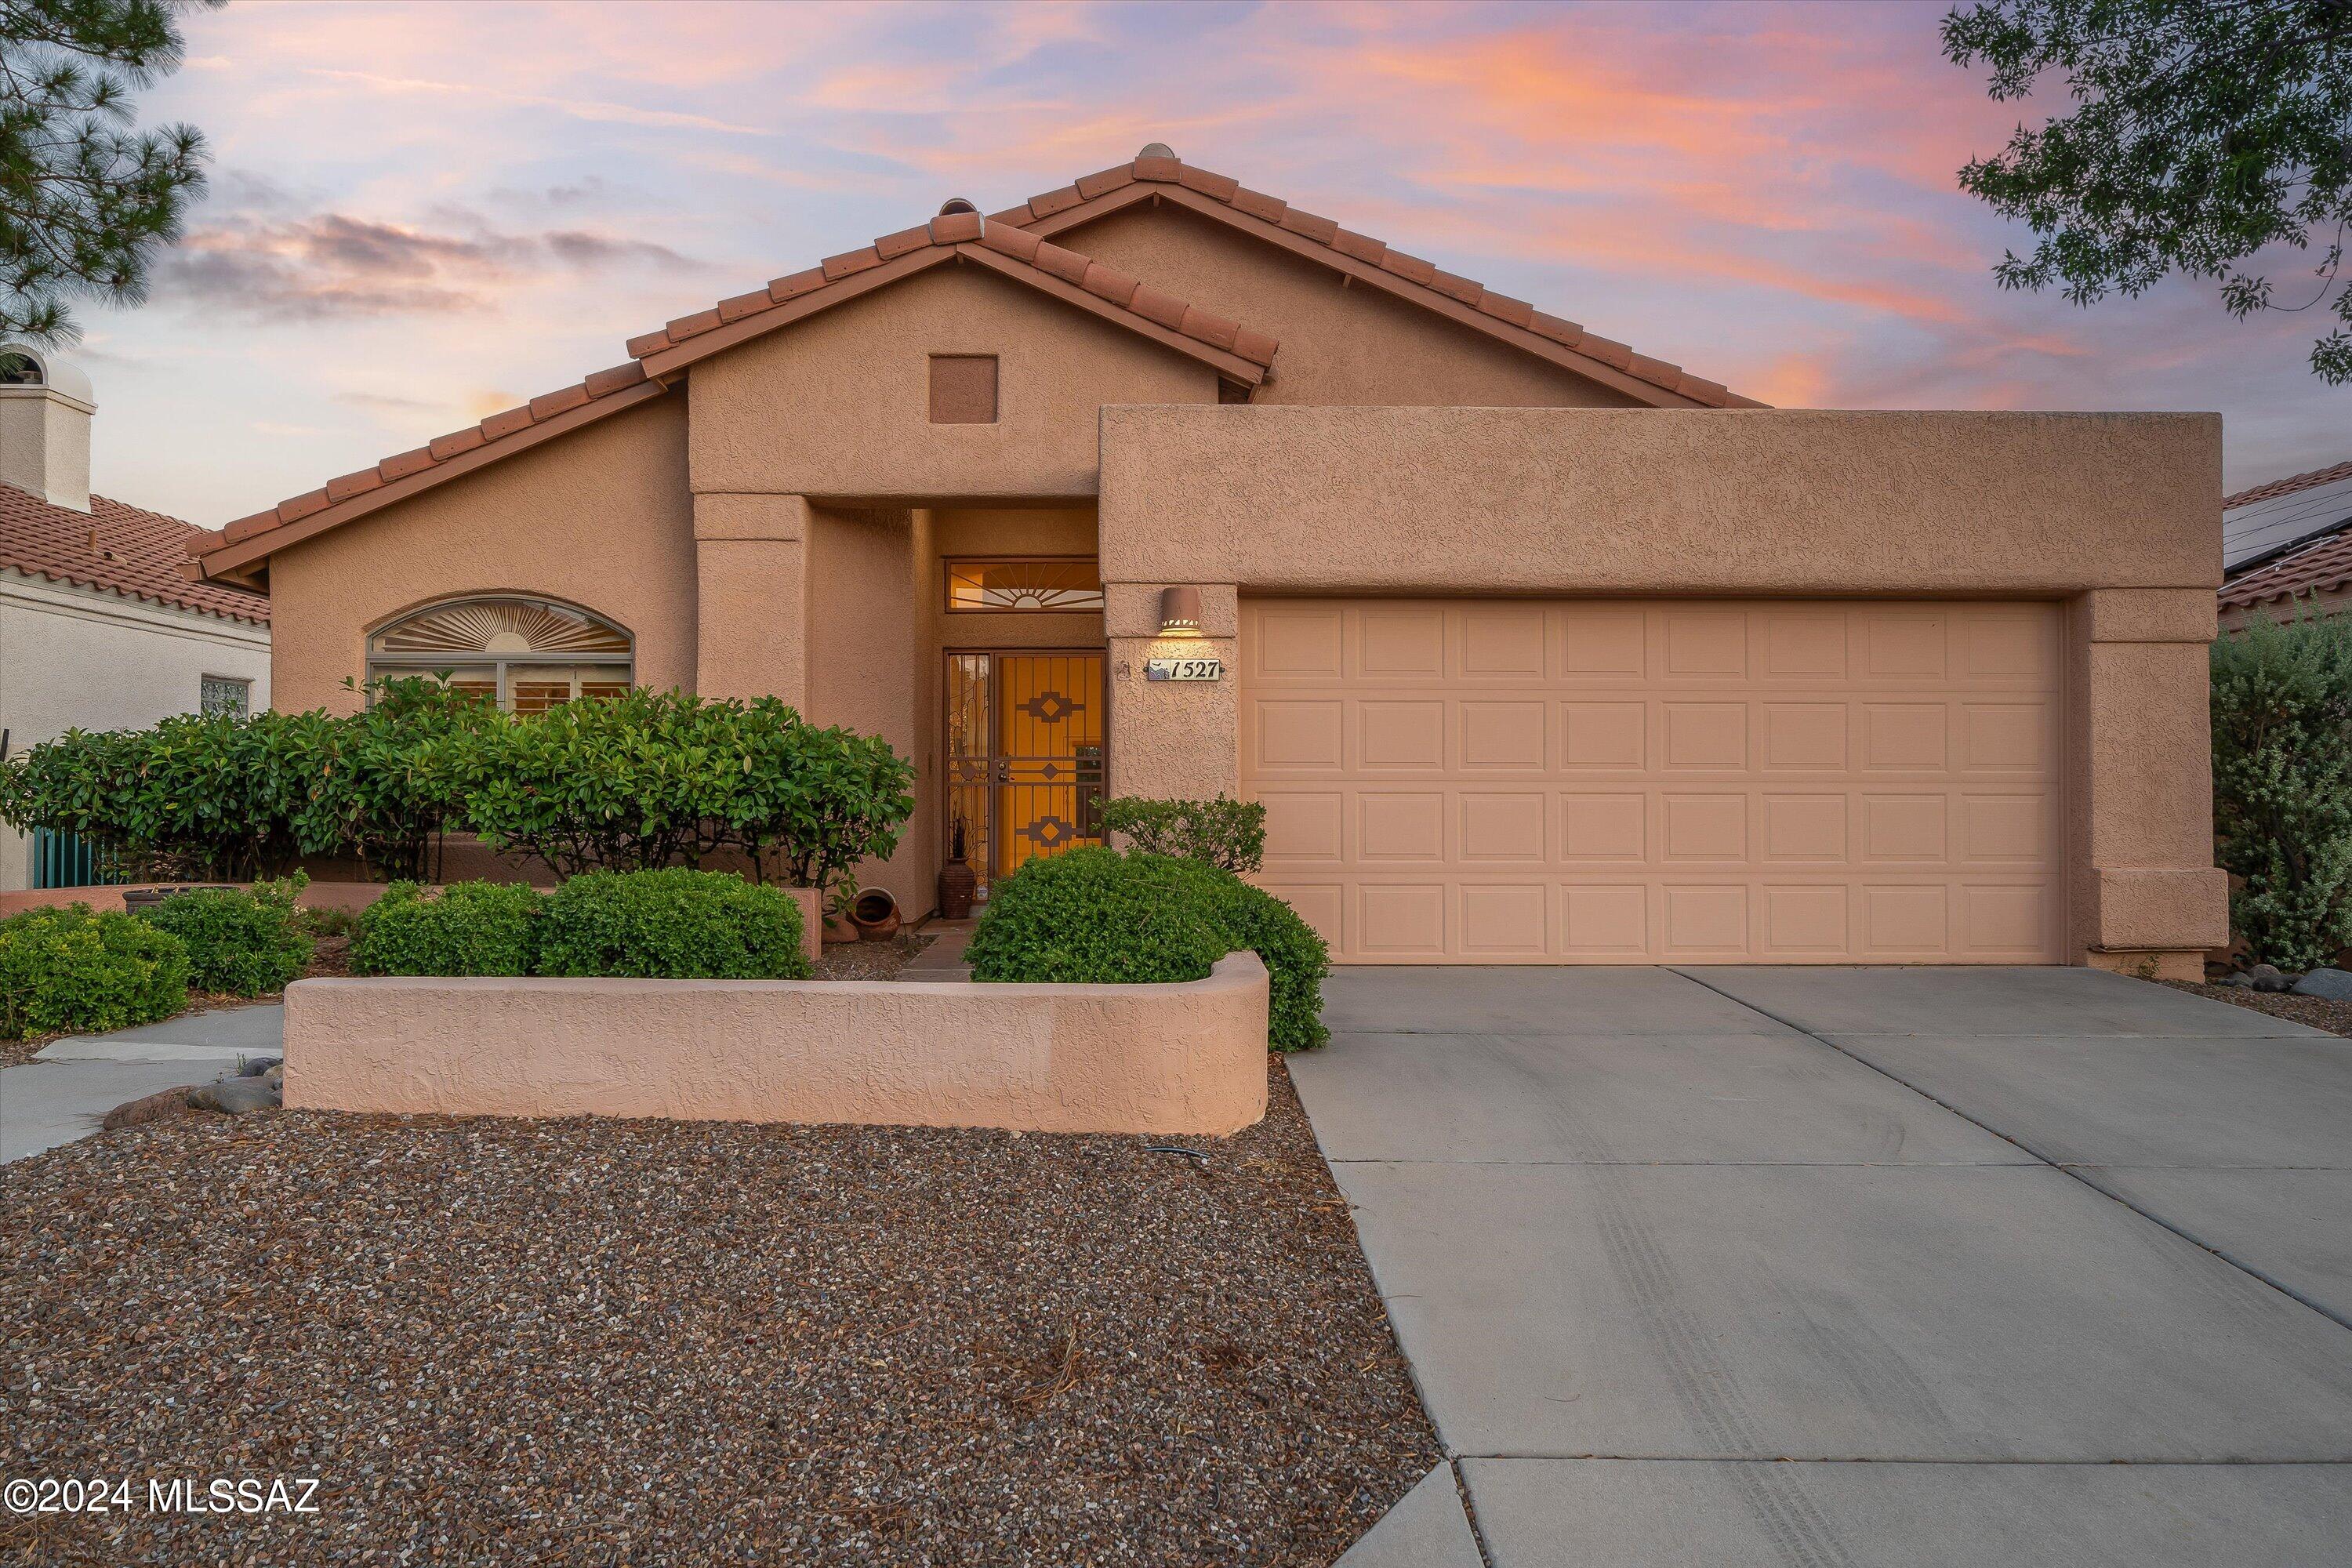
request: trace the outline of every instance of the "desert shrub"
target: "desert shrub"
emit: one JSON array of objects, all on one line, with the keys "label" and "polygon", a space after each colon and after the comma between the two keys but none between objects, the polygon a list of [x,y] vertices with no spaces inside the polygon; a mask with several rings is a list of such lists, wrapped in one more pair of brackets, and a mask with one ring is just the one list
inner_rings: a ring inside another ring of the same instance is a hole
[{"label": "desert shrub", "polygon": [[2232,924],[2259,959],[2295,971],[2330,963],[2352,938],[2352,620],[2307,614],[2282,623],[2262,616],[2212,645],[2210,689],[2217,857],[2238,881],[2231,901]]},{"label": "desert shrub", "polygon": [[85,904],[31,910],[0,921],[0,1039],[56,1031],[96,1032],[131,1026],[171,1016],[187,1005],[189,965],[186,949],[178,938],[140,918],[118,912],[93,913]]},{"label": "desert shrub", "polygon": [[352,968],[361,974],[431,975],[522,975],[531,973],[536,954],[536,923],[544,900],[539,890],[526,885],[475,881],[427,889],[409,880],[392,883],[382,898],[360,914],[351,951]]},{"label": "desert shrub", "polygon": [[193,889],[173,895],[143,914],[148,922],[179,939],[187,951],[190,984],[197,989],[249,997],[279,991],[303,972],[315,945],[298,918],[293,901],[307,879],[299,870],[290,879],[257,882],[250,891],[223,888]]},{"label": "desert shrub", "polygon": [[1235,800],[1221,795],[1213,800],[1184,799],[1164,800],[1125,795],[1105,802],[1102,820],[1107,830],[1122,836],[1133,848],[1146,852],[1201,860],[1228,871],[1254,872],[1262,867],[1265,840],[1265,808],[1262,803]]},{"label": "desert shrub", "polygon": [[74,730],[0,766],[0,818],[23,830],[36,826],[85,836],[118,850],[138,876],[239,880],[284,873],[302,856],[335,847],[331,828],[309,812],[313,795],[330,770],[336,748],[335,720],[317,710],[306,713],[179,715],[147,729],[97,732]]},{"label": "desert shrub", "polygon": [[727,851],[745,856],[755,878],[764,878],[772,861],[794,886],[823,887],[860,859],[891,854],[912,808],[912,768],[882,740],[804,723],[793,709],[770,697],[746,703],[679,692],[638,691],[613,699],[567,703],[538,715],[504,718],[437,739],[418,752],[425,792],[453,801],[467,824],[493,847],[534,854],[564,875],[695,865]]},{"label": "desert shrub", "polygon": [[965,953],[976,981],[1045,983],[1171,983],[1201,979],[1231,948],[1213,910],[1187,887],[1183,862],[1160,856],[1087,847],[1030,860],[996,884]]},{"label": "desert shrub", "polygon": [[976,981],[1149,983],[1200,979],[1229,951],[1252,950],[1265,963],[1270,977],[1269,1045],[1283,1052],[1311,1048],[1328,1037],[1320,1021],[1320,982],[1328,970],[1328,950],[1319,936],[1282,900],[1202,861],[1137,851],[1085,848],[1032,860],[997,884],[967,952]]},{"label": "desert shrub", "polygon": [[680,978],[802,979],[810,976],[799,906],[779,888],[753,884],[734,874],[675,868],[625,872],[593,872],[566,880],[547,900],[540,928],[537,973],[548,975]]}]

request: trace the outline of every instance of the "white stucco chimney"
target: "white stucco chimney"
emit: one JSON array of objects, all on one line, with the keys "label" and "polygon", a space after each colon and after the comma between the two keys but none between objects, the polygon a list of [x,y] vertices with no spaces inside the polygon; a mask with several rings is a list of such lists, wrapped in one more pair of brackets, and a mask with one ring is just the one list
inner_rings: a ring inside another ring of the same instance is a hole
[{"label": "white stucco chimney", "polygon": [[80,370],[50,351],[16,343],[0,343],[0,481],[40,496],[55,505],[85,513],[90,510],[89,489],[91,425],[96,405],[90,383]]}]

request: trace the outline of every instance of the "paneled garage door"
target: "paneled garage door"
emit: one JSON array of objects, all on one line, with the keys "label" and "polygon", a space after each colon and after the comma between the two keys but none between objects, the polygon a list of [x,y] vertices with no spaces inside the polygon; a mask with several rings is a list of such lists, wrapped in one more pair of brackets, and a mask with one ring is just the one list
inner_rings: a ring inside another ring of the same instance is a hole
[{"label": "paneled garage door", "polygon": [[1317,924],[1344,963],[2053,962],[2059,946],[2060,637],[2056,607],[2041,604],[1339,600],[1251,599],[1243,604],[1241,695],[1244,789],[1269,807],[1265,882]]}]

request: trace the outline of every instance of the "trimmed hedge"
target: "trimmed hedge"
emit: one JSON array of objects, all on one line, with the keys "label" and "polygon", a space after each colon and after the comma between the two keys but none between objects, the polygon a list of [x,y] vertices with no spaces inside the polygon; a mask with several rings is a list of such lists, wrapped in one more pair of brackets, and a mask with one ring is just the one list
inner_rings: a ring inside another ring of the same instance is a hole
[{"label": "trimmed hedge", "polygon": [[129,1027],[169,1017],[187,1005],[189,966],[187,951],[180,939],[138,917],[118,912],[93,913],[85,904],[27,910],[0,921],[0,1039],[57,1031],[92,1032]]},{"label": "trimmed hedge", "polygon": [[540,925],[537,973],[555,976],[766,979],[806,979],[813,972],[803,948],[803,926],[798,904],[782,889],[751,884],[735,874],[673,868],[628,872],[593,872],[567,880],[547,898]]},{"label": "trimmed hedge", "polygon": [[1269,1045],[1280,1052],[1312,1048],[1328,1038],[1320,1018],[1320,982],[1328,970],[1328,950],[1319,936],[1282,900],[1204,861],[1090,847],[1030,861],[996,885],[967,952],[974,980],[986,982],[1168,983],[1202,979],[1229,951],[1252,950],[1265,963],[1271,980]]},{"label": "trimmed hedge", "polygon": [[1086,847],[1030,860],[995,885],[965,954],[975,981],[1028,983],[1176,983],[1201,979],[1231,950],[1222,925],[1186,887],[1184,864],[1169,857]]},{"label": "trimmed hedge", "polygon": [[532,972],[536,952],[536,922],[544,901],[540,890],[527,885],[475,881],[457,883],[428,891],[413,881],[394,882],[380,900],[361,913],[351,952],[353,970],[360,974],[425,975],[524,975]]},{"label": "trimmed hedge", "polygon": [[173,895],[142,915],[152,925],[178,938],[188,952],[189,984],[199,990],[251,997],[280,991],[301,973],[315,949],[311,938],[298,925],[294,900],[307,879],[298,871],[293,879],[257,883],[250,891],[233,889],[197,889]]}]

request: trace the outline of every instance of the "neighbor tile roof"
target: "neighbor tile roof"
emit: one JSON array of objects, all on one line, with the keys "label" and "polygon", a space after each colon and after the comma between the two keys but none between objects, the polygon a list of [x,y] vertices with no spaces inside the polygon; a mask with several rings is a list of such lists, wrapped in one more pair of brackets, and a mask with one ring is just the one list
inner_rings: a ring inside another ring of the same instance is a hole
[{"label": "neighbor tile roof", "polygon": [[2352,479],[2352,459],[2331,466],[2271,481],[2223,498],[2222,505],[2225,511],[2344,479]]},{"label": "neighbor tile roof", "polygon": [[125,596],[260,626],[270,623],[268,596],[220,584],[190,581],[183,570],[193,542],[203,532],[189,522],[94,495],[88,514],[56,505],[31,492],[0,484],[0,565],[50,581],[113,592]]},{"label": "neighbor tile roof", "polygon": [[1233,178],[1183,163],[1177,157],[1146,154],[1042,195],[990,217],[991,225],[1066,226],[1093,215],[1089,210],[1129,187],[1146,186],[1192,193],[1223,211],[1300,238],[1411,287],[1401,290],[1449,300],[1465,309],[1473,323],[1510,341],[1518,341],[1507,329],[1528,332],[1580,358],[1603,364],[1636,381],[1709,407],[1764,406],[1671,363],[1636,353],[1630,348],[1456,275],[1272,196],[1243,187]]},{"label": "neighbor tile roof", "polygon": [[2219,592],[2219,602],[2223,607],[2237,608],[2341,588],[2352,582],[2352,528],[2326,534],[2227,582]]}]

